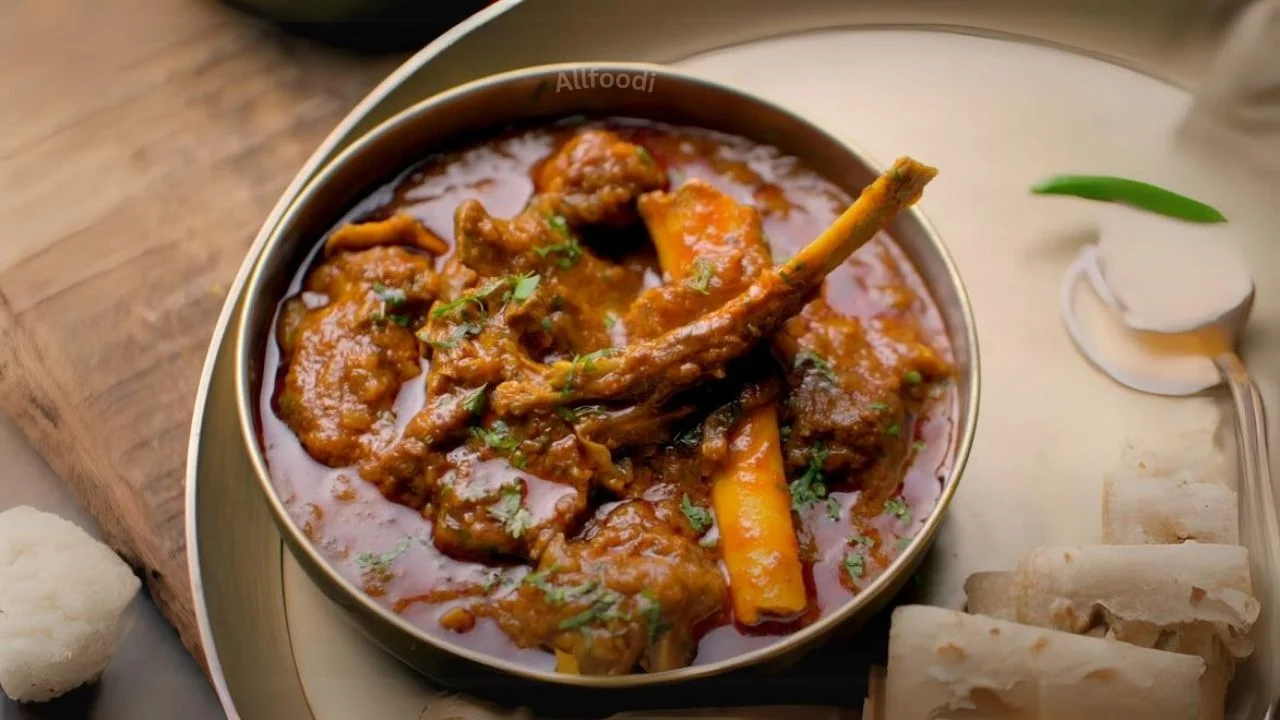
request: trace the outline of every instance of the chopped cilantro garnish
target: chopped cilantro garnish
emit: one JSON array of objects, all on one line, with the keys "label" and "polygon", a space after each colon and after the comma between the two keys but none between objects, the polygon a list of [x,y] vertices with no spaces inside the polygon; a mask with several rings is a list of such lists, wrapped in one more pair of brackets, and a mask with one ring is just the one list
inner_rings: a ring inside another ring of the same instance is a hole
[{"label": "chopped cilantro garnish", "polygon": [[467,293],[462,295],[456,299],[448,302],[436,305],[432,311],[432,318],[439,319],[454,314],[469,304],[473,304],[480,312],[482,316],[487,315],[487,310],[482,300],[482,296],[478,291],[473,293]]},{"label": "chopped cilantro garnish", "polygon": [[917,452],[921,452],[926,449],[927,445],[925,441],[921,440],[913,442],[912,448]]},{"label": "chopped cilantro garnish", "polygon": [[573,266],[582,255],[582,250],[577,238],[573,236],[564,217],[560,215],[551,215],[547,217],[550,227],[564,237],[563,241],[533,248],[536,253],[543,258],[553,254],[560,255],[557,259],[557,265],[563,269],[567,269]]},{"label": "chopped cilantro garnish", "polygon": [[901,498],[892,498],[885,503],[884,510],[885,513],[899,518],[904,523],[910,523],[911,517],[909,508]]},{"label": "chopped cilantro garnish", "polygon": [[600,405],[585,405],[574,408],[570,408],[566,406],[557,406],[554,410],[555,414],[568,422],[573,423],[588,415],[595,414],[604,412]]},{"label": "chopped cilantro garnish", "polygon": [[373,291],[377,297],[389,307],[398,307],[406,302],[406,294],[402,289],[396,288],[390,288],[380,283],[374,283],[373,287]]},{"label": "chopped cilantro garnish", "polygon": [[644,146],[636,145],[635,154],[643,161],[648,164],[655,164],[655,160],[648,150]]},{"label": "chopped cilantro garnish", "polygon": [[584,372],[590,373],[596,370],[595,361],[617,353],[617,348],[604,348],[582,355],[575,355],[572,359],[569,372],[566,377],[563,391],[567,392],[572,390],[577,373],[580,367]]},{"label": "chopped cilantro garnish", "polygon": [[694,504],[686,493],[681,500],[681,509],[683,513],[696,533],[701,534],[711,527],[713,520],[710,511],[703,507]]},{"label": "chopped cilantro garnish", "polygon": [[842,508],[837,498],[831,496],[827,498],[827,511],[830,518],[834,520],[838,520],[841,518]]},{"label": "chopped cilantro garnish", "polygon": [[865,573],[865,560],[863,556],[856,552],[849,553],[844,557],[843,564],[851,579],[861,578]]},{"label": "chopped cilantro garnish", "polygon": [[897,551],[900,552],[904,551],[909,545],[912,539],[913,538],[901,537],[896,540],[895,546]]},{"label": "chopped cilantro garnish", "polygon": [[857,546],[870,547],[874,546],[874,540],[860,533],[855,533],[847,539],[847,544],[850,546]]},{"label": "chopped cilantro garnish", "polygon": [[698,292],[704,294],[708,294],[711,280],[714,276],[714,268],[712,264],[704,258],[699,257],[695,261],[694,274],[685,281],[685,285]]},{"label": "chopped cilantro garnish", "polygon": [[587,609],[573,616],[566,618],[559,623],[558,628],[564,630],[577,629],[601,619],[608,618],[621,597],[614,591],[605,591],[598,594],[592,601]]},{"label": "chopped cilantro garnish", "polygon": [[662,609],[657,597],[652,591],[646,589],[641,592],[640,598],[642,605],[640,612],[645,624],[648,643],[652,644],[671,628],[664,620]]},{"label": "chopped cilantro garnish", "polygon": [[533,522],[532,516],[523,505],[523,498],[521,488],[517,482],[503,487],[500,500],[489,509],[489,515],[503,522],[505,530],[514,538],[519,539]]},{"label": "chopped cilantro garnish", "polygon": [[807,364],[813,369],[813,371],[826,380],[833,383],[836,381],[836,377],[828,361],[819,354],[809,351],[802,351],[795,356],[793,368],[799,370]]},{"label": "chopped cilantro garnish", "polygon": [[548,223],[554,230],[563,235],[570,235],[570,230],[566,219],[563,215],[553,214],[547,217]]},{"label": "chopped cilantro garnish", "polygon": [[461,404],[463,408],[473,415],[480,415],[486,405],[488,382],[466,394],[462,399]]},{"label": "chopped cilantro garnish", "polygon": [[797,512],[801,512],[808,506],[826,497],[827,491],[822,470],[825,465],[828,452],[825,444],[818,442],[813,446],[809,463],[804,473],[798,478],[790,482],[789,486],[793,509]]},{"label": "chopped cilantro garnish", "polygon": [[405,538],[392,550],[382,554],[362,553],[357,557],[357,563],[360,568],[368,572],[384,575],[389,574],[391,565],[397,559],[408,549],[411,543],[410,538]]},{"label": "chopped cilantro garnish", "polygon": [[548,333],[552,332],[554,328],[554,324],[550,316],[545,316],[541,318],[540,324],[543,330]]},{"label": "chopped cilantro garnish", "polygon": [[888,410],[890,406],[886,403],[880,402],[873,402],[868,406],[873,410],[878,412],[882,412]]},{"label": "chopped cilantro garnish", "polygon": [[918,385],[923,382],[923,377],[918,371],[910,370],[904,374],[905,381],[910,385]]},{"label": "chopped cilantro garnish", "polygon": [[511,298],[517,302],[523,302],[529,299],[536,290],[540,283],[540,275],[533,273],[529,273],[521,275],[512,276],[508,279],[512,285]]},{"label": "chopped cilantro garnish", "polygon": [[885,430],[885,434],[891,437],[899,437],[901,433],[901,427],[899,423],[895,422],[888,426]]},{"label": "chopped cilantro garnish", "polygon": [[449,349],[457,347],[461,341],[470,335],[478,335],[483,329],[483,325],[476,323],[461,323],[453,325],[447,338],[443,340],[430,340],[428,328],[424,327],[418,331],[417,337],[435,349]]},{"label": "chopped cilantro garnish", "polygon": [[604,325],[607,330],[612,330],[617,324],[620,318],[614,311],[607,311],[604,316]]},{"label": "chopped cilantro garnish", "polygon": [[507,451],[515,449],[519,443],[511,434],[510,429],[503,420],[496,420],[490,428],[476,427],[471,427],[471,434],[492,449]]}]

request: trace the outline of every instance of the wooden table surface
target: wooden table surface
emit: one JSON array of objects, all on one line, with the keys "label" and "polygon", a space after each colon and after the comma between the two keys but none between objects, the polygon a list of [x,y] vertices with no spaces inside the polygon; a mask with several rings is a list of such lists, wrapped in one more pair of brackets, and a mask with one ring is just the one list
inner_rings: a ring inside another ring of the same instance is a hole
[{"label": "wooden table surface", "polygon": [[295,40],[207,0],[4,0],[0,5],[0,262],[0,408],[7,412],[100,524],[103,537],[137,569],[161,612],[173,623],[187,648],[202,662],[185,560],[182,479],[193,401],[208,341],[226,289],[260,224],[304,160],[344,114],[402,58],[357,56]]}]

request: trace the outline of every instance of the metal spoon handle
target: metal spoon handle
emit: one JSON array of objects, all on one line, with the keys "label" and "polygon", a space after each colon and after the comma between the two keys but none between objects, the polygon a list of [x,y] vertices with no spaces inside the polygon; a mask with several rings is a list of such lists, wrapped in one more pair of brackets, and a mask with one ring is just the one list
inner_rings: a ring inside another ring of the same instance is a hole
[{"label": "metal spoon handle", "polygon": [[[1236,435],[1242,475],[1239,506],[1240,526],[1250,553],[1251,571],[1255,593],[1263,611],[1254,629],[1255,637],[1272,638],[1280,636],[1280,589],[1268,581],[1280,571],[1280,525],[1270,471],[1265,410],[1259,390],[1240,358],[1235,353],[1223,353],[1214,360],[1232,394],[1236,413]],[[1269,694],[1263,706],[1267,718],[1271,718],[1280,682],[1276,660],[1268,656],[1268,652],[1258,652],[1255,656],[1264,692]]]}]

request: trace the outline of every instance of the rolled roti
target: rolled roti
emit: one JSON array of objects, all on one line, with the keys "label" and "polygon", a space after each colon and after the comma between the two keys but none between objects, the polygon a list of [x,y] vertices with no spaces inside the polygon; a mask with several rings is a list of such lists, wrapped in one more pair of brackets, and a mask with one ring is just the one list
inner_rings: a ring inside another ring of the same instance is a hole
[{"label": "rolled roti", "polygon": [[1259,604],[1252,594],[1247,550],[1239,546],[1189,543],[1173,545],[1140,545],[1037,548],[1026,555],[1018,568],[1015,592],[1017,622],[1082,634],[1102,623],[1119,639],[1149,648],[1194,624],[1208,624],[1235,657],[1246,657],[1252,649],[1247,635],[1259,613]]},{"label": "rolled roti", "polygon": [[890,635],[885,717],[900,720],[1195,720],[1200,701],[1198,680],[1204,670],[1204,661],[1197,657],[1148,649],[1100,638],[1086,637],[928,606],[904,606],[894,610]]},{"label": "rolled roti", "polygon": [[1240,546],[1186,543],[1174,545],[1142,545],[1039,548],[1025,556],[1017,572],[1013,594],[1018,622],[1077,633],[1096,633],[1139,646],[1201,656],[1208,666],[1201,685],[1200,720],[1218,720],[1223,717],[1226,691],[1237,658],[1247,657],[1253,650],[1248,634],[1261,610],[1252,593],[1247,550]]},{"label": "rolled roti", "polygon": [[1196,481],[1189,472],[1184,471],[1164,477],[1134,476],[1106,477],[1102,510],[1103,542],[1109,544],[1173,544],[1189,541],[1235,545],[1239,544],[1237,493],[1223,484]]},{"label": "rolled roti", "polygon": [[1012,572],[980,572],[970,575],[966,580],[964,586],[967,600],[966,608],[969,613],[978,614],[1002,620],[1017,621],[1016,574]]}]

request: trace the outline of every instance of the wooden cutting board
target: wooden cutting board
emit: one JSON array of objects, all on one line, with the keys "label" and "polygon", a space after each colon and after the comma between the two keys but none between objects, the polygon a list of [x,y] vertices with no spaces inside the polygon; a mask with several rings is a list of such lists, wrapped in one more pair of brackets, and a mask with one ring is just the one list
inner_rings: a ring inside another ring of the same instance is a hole
[{"label": "wooden cutting board", "polygon": [[105,539],[137,569],[162,613],[175,625],[186,647],[203,663],[184,557],[183,479],[189,425],[202,362],[228,285],[259,226],[303,162],[343,115],[402,58],[359,57],[290,39],[211,2],[199,0],[120,0],[101,4],[75,0],[6,0],[0,8],[0,175],[0,403],[101,524]]}]

